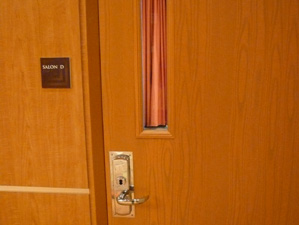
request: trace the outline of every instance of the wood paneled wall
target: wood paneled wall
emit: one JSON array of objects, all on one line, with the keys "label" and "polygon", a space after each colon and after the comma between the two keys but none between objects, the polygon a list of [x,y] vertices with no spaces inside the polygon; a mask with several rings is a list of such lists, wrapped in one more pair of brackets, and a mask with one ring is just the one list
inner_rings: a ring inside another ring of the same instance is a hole
[{"label": "wood paneled wall", "polygon": [[[0,224],[65,224],[76,224],[81,225],[96,224],[96,201],[105,205],[105,189],[100,189],[105,185],[104,178],[101,122],[94,123],[95,112],[101,112],[101,96],[99,78],[99,52],[97,40],[98,36],[98,13],[96,0],[72,0],[60,1],[56,0],[40,1],[27,0],[22,2],[15,0],[1,0],[0,5],[0,72],[1,76],[0,91]],[[71,69],[71,89],[41,89],[40,57],[70,57]],[[8,191],[9,187],[23,189],[21,193]],[[55,193],[57,189],[50,188],[60,188],[70,194],[63,194]],[[101,209],[100,220],[105,221],[105,209]],[[33,193],[37,190],[43,191],[48,187],[49,193]],[[101,198],[102,203],[96,196],[96,187]],[[29,189],[34,186],[40,189]],[[101,115],[97,115],[100,121]],[[92,49],[93,44],[97,45]],[[31,193],[26,193],[28,189]]]},{"label": "wood paneled wall", "polygon": [[[55,0],[43,1],[38,4],[32,0],[26,1],[21,4],[17,1],[9,1],[5,0],[0,2],[0,38],[1,48],[0,59],[1,77],[0,88],[1,92],[0,123],[0,141],[1,145],[0,158],[0,185],[62,187],[70,187],[87,188],[88,186],[85,144],[82,80],[81,49],[80,42],[79,1],[74,2],[70,0],[62,2]],[[64,56],[71,57],[72,89],[41,89],[40,57],[59,57]]]},{"label": "wood paneled wall", "polygon": [[76,195],[48,194],[26,193],[0,193],[0,198],[1,204],[0,209],[0,224],[7,225],[72,225],[91,225],[89,206],[89,195]]}]

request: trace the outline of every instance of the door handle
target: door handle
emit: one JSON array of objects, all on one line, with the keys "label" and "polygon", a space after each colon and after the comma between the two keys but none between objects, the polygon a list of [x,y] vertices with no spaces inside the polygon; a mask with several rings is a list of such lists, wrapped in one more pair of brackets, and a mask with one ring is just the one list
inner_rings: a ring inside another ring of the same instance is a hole
[{"label": "door handle", "polygon": [[141,204],[145,202],[149,199],[149,195],[142,198],[135,198],[134,189],[134,184],[133,161],[133,152],[126,152],[124,151],[120,152],[114,151],[110,151],[110,169],[111,193],[112,209],[112,213],[114,217],[120,217],[135,218],[135,205]]},{"label": "door handle", "polygon": [[117,203],[121,205],[134,205],[141,204],[145,202],[149,199],[149,197],[148,195],[144,197],[136,199],[132,199],[131,197],[131,193],[134,193],[134,186],[130,186],[130,189],[125,190],[121,192],[121,193],[116,199]]}]

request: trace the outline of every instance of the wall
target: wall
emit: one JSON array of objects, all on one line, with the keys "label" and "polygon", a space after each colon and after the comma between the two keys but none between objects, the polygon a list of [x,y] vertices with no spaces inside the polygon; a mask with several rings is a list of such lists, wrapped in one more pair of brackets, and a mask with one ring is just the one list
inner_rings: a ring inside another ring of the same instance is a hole
[{"label": "wall", "polygon": [[[0,224],[73,224],[95,224],[96,196],[95,188],[100,187],[104,177],[100,172],[103,165],[101,158],[101,122],[91,125],[93,107],[89,107],[89,100],[93,98],[98,111],[100,107],[100,92],[98,88],[96,98],[94,88],[99,87],[99,82],[94,82],[93,88],[89,84],[89,78],[92,82],[99,76],[99,61],[95,62],[98,68],[92,68],[88,60],[95,52],[89,52],[87,41],[91,39],[96,40],[97,33],[89,36],[87,23],[98,30],[97,23],[86,21],[86,13],[90,11],[89,5],[96,4],[96,1],[70,0],[63,1],[53,0],[36,2],[32,0],[28,0],[23,2],[6,0],[1,0],[0,5],[0,71],[1,75],[0,92]],[[40,57],[70,57],[71,65],[71,89],[45,89],[41,88]],[[92,18],[97,18],[97,12],[93,12]],[[93,73],[94,78],[89,77],[90,69]],[[93,155],[100,156],[94,160]],[[97,175],[97,183],[93,180]]]}]

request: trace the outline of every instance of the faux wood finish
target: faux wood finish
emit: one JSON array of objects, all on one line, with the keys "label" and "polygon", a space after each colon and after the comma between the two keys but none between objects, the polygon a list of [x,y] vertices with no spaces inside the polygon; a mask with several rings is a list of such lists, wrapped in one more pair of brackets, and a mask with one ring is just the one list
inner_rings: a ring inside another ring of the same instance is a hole
[{"label": "faux wood finish", "polygon": [[88,157],[89,178],[89,182],[91,202],[92,224],[106,225],[108,224],[107,201],[105,177],[104,142],[103,132],[102,109],[101,87],[100,70],[100,48],[99,37],[98,0],[81,0],[80,8],[81,24],[82,53],[84,93],[85,118],[86,132],[86,141]]},{"label": "faux wood finish", "polygon": [[[148,225],[152,224],[167,225],[297,225],[299,220],[299,165],[299,27],[299,2],[295,0],[226,0],[199,1],[195,0],[168,0],[168,19],[174,23],[174,47],[173,51],[174,63],[173,73],[168,74],[174,78],[174,139],[136,139],[136,131],[136,94],[142,95],[134,81],[136,74],[141,76],[136,57],[140,54],[135,51],[140,35],[138,26],[140,18],[138,0],[100,0],[100,14],[104,123],[106,162],[109,150],[126,150],[134,152],[134,158],[136,197],[150,193],[150,199],[148,203],[136,207],[136,219],[113,218],[111,214],[111,198],[108,203],[110,225]],[[110,196],[110,187],[108,182],[108,196]]]},{"label": "faux wood finish", "polygon": [[[0,68],[1,74],[0,91],[1,95],[0,102],[0,141],[1,145],[0,158],[0,185],[63,187],[78,188],[88,188],[87,174],[84,117],[82,81],[81,50],[79,12],[79,1],[68,0],[64,1],[51,0],[37,2],[32,0],[22,1],[0,1]],[[41,89],[40,57],[65,57],[70,57],[71,65],[71,89]]]},{"label": "faux wood finish", "polygon": [[[82,61],[86,60],[88,54],[86,50],[87,40],[80,36],[87,27],[83,6],[88,3],[82,0],[74,0],[59,1],[55,0],[43,1],[37,1],[29,0],[25,2],[4,0],[0,2],[0,71],[1,75],[0,90],[0,218],[0,224],[10,225],[57,224],[85,225],[96,224],[96,220],[91,220],[91,214],[95,219],[95,193],[92,181],[93,175],[93,167],[92,160],[89,160],[89,167],[87,167],[87,156],[92,157],[92,149],[87,143],[91,134],[87,132],[88,126],[85,122],[89,112],[83,103],[89,99],[83,96],[83,77],[88,77],[88,71],[83,71]],[[40,63],[40,57],[70,57],[71,73],[71,89],[42,89]],[[41,192],[39,193],[19,193],[21,192]],[[89,179],[88,183],[88,169],[90,168]],[[59,192],[68,194],[58,194]]]},{"label": "faux wood finish", "polygon": [[0,224],[7,225],[55,225],[90,225],[89,199],[89,195],[72,195],[50,194],[42,194],[10,193],[0,193],[0,197],[1,205],[6,207],[1,207],[0,214]]}]

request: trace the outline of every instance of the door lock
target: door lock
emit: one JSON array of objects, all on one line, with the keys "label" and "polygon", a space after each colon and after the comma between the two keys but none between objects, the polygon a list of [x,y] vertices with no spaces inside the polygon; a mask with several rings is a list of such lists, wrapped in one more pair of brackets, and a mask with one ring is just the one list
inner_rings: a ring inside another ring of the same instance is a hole
[{"label": "door lock", "polygon": [[113,216],[118,217],[131,217],[131,218],[135,216],[135,205],[144,203],[148,200],[149,196],[146,196],[142,198],[136,199],[134,197],[134,190],[133,167],[133,152],[116,152],[112,151],[110,154],[110,164],[111,182],[112,202],[112,206]]},{"label": "door lock", "polygon": [[126,178],[122,176],[120,176],[116,178],[117,180],[117,184],[121,186],[126,184]]}]

